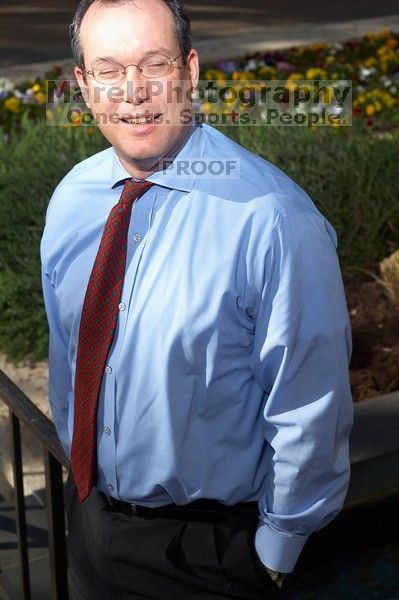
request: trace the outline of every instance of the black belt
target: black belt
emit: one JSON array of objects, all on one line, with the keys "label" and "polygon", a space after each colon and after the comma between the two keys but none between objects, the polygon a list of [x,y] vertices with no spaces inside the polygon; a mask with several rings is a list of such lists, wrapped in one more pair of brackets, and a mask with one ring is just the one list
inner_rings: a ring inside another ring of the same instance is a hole
[{"label": "black belt", "polygon": [[185,520],[198,520],[212,522],[222,520],[234,512],[244,509],[257,509],[257,502],[243,502],[232,505],[227,505],[215,500],[207,499],[203,499],[197,500],[185,505],[171,504],[153,508],[123,501],[111,497],[107,497],[114,511],[123,513],[132,516],[138,516],[151,519],[154,518],[171,518]]}]

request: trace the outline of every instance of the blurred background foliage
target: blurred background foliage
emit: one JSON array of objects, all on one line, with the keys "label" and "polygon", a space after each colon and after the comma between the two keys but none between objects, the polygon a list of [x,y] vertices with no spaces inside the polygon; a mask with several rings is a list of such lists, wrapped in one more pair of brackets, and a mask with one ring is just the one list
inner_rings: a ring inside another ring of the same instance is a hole
[{"label": "blurred background foliage", "polygon": [[[220,81],[249,82],[253,80],[286,80],[294,84],[295,80],[351,79],[353,86],[353,125],[349,127],[275,127],[228,126],[219,128],[227,135],[279,167],[307,191],[319,208],[337,230],[339,243],[338,251],[344,271],[378,271],[378,263],[399,249],[399,35],[386,31],[342,44],[319,44],[256,55],[237,61],[223,61],[203,67],[202,78]],[[48,203],[54,189],[62,178],[77,162],[105,148],[108,144],[95,126],[46,126],[51,123],[65,98],[61,94],[59,106],[49,113],[46,103],[46,79],[62,82],[63,72],[56,70],[45,78],[19,83],[0,80],[0,349],[13,361],[37,361],[47,356],[47,329],[41,292],[39,247]],[[209,107],[205,99],[197,109],[206,117]]]}]

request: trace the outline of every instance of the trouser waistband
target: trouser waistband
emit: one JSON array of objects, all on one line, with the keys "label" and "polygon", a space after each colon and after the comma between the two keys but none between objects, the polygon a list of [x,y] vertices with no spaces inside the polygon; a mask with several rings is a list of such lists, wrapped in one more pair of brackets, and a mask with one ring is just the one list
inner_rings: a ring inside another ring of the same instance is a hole
[{"label": "trouser waistband", "polygon": [[213,522],[222,520],[232,513],[246,509],[257,509],[257,502],[243,502],[232,505],[227,505],[212,499],[200,499],[184,505],[171,504],[153,508],[141,505],[118,500],[108,496],[107,498],[114,511],[123,513],[132,516],[137,516],[145,518],[168,518],[186,520],[200,520],[209,522]]}]

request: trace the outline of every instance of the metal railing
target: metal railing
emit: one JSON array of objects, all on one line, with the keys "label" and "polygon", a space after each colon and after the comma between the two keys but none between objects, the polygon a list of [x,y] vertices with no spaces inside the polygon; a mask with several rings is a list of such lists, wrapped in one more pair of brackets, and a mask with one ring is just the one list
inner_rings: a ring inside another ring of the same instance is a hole
[{"label": "metal railing", "polygon": [[62,468],[68,468],[68,460],[58,440],[54,425],[24,393],[0,369],[0,399],[9,407],[10,417],[11,449],[14,480],[16,522],[22,593],[23,600],[30,600],[31,592],[28,553],[28,544],[25,503],[23,483],[23,464],[20,427],[21,423],[32,432],[38,443],[43,447],[44,457],[46,499],[48,523],[48,539],[52,596],[54,600],[68,600],[67,561]]}]

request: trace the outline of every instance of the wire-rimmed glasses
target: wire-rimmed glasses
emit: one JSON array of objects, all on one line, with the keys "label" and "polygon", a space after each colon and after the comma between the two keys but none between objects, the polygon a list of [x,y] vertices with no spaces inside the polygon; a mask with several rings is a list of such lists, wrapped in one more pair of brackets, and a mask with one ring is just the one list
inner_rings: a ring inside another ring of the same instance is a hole
[{"label": "wire-rimmed glasses", "polygon": [[125,81],[128,67],[132,66],[136,67],[140,74],[144,77],[149,79],[162,77],[170,73],[175,66],[175,63],[182,54],[180,54],[175,58],[159,53],[145,57],[138,65],[133,63],[124,66],[107,60],[107,61],[98,62],[91,70],[86,70],[86,74],[91,75],[99,84],[112,85],[120,84]]}]

